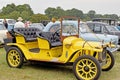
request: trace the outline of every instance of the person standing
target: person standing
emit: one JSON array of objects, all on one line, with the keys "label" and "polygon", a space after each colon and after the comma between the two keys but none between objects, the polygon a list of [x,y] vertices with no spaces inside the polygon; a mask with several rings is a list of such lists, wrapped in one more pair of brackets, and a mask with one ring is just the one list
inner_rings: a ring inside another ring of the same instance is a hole
[{"label": "person standing", "polygon": [[4,19],[3,23],[6,29],[8,28],[8,24],[6,19]]},{"label": "person standing", "polygon": [[15,23],[14,28],[23,27],[25,28],[25,26],[23,22],[21,21],[23,21],[22,17],[18,17],[17,21],[18,20],[19,21]]}]

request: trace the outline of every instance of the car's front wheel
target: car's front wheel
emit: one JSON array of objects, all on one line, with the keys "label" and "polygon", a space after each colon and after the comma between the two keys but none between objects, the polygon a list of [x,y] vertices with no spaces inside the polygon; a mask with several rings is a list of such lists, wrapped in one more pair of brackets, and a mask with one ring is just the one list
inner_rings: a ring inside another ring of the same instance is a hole
[{"label": "car's front wheel", "polygon": [[113,65],[114,67],[115,60],[113,54],[109,51],[107,49],[106,58],[106,64],[102,66],[102,71],[110,71],[108,70],[112,69]]},{"label": "car's front wheel", "polygon": [[101,68],[99,63],[94,57],[86,55],[82,56],[79,56],[81,57],[77,58],[73,64],[73,71],[75,75],[78,80],[98,80],[99,77],[101,73]]}]

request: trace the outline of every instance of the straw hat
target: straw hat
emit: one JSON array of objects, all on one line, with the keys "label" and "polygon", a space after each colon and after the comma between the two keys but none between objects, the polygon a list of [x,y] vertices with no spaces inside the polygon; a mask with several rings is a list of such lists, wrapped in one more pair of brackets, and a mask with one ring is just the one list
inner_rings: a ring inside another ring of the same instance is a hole
[{"label": "straw hat", "polygon": [[23,20],[22,17],[17,17],[19,18],[16,20],[21,21]]}]

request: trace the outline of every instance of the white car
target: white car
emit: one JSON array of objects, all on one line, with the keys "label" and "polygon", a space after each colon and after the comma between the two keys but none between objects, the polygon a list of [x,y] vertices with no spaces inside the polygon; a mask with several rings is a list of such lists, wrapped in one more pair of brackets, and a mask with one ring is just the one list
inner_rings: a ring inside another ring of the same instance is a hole
[{"label": "white car", "polygon": [[0,23],[0,44],[3,43],[4,43],[4,38],[7,38],[7,33],[8,31],[5,27],[3,23]]}]

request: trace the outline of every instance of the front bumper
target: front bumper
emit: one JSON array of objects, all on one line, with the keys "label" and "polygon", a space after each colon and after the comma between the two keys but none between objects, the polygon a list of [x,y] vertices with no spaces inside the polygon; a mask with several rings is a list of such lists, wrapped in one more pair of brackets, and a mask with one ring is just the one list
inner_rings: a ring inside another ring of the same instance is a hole
[{"label": "front bumper", "polygon": [[110,48],[110,47],[106,49],[113,53],[114,52],[116,52],[119,48],[120,50],[120,45],[116,45],[116,47],[114,48]]}]

